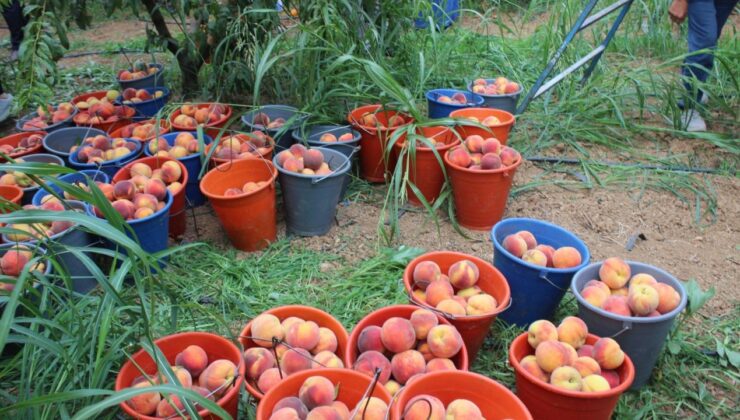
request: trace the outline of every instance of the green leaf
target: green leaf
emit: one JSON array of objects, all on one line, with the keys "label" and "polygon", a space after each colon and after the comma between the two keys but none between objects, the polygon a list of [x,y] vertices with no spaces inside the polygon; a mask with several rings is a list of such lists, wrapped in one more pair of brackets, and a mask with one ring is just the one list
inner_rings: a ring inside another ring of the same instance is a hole
[{"label": "green leaf", "polygon": [[682,282],[686,290],[688,300],[689,314],[693,314],[703,307],[706,302],[715,295],[715,289],[712,285],[707,291],[702,290],[699,284],[693,279],[691,279],[687,282]]}]

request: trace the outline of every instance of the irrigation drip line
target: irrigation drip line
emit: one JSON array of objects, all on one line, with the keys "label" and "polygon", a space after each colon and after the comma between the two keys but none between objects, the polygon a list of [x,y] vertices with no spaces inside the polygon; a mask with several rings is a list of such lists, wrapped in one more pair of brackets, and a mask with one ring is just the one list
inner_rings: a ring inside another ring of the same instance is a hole
[{"label": "irrigation drip line", "polygon": [[686,166],[676,166],[658,165],[635,163],[626,163],[607,161],[584,161],[573,158],[548,157],[542,156],[531,156],[524,158],[530,161],[537,162],[557,164],[570,164],[579,165],[584,162],[609,167],[627,167],[650,170],[658,170],[674,172],[684,172],[714,174],[723,174],[729,171],[732,176],[736,175],[736,170],[728,170],[726,171],[713,168]]},{"label": "irrigation drip line", "polygon": [[148,51],[142,50],[136,50],[123,49],[111,51],[105,50],[84,52],[68,54],[65,54],[61,59],[74,58],[93,55],[111,55],[115,54],[138,53],[148,53]]}]

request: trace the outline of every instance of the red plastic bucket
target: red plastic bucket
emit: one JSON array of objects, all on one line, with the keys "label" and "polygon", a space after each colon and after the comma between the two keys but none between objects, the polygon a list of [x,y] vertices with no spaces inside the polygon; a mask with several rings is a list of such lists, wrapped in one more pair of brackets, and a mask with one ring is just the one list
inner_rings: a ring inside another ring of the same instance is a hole
[{"label": "red plastic bucket", "polygon": [[[349,337],[347,331],[339,321],[330,314],[314,307],[299,305],[287,305],[274,308],[262,313],[273,315],[282,321],[287,318],[293,316],[300,318],[306,321],[313,321],[320,327],[328,328],[334,333],[337,339],[337,350],[335,353],[342,360],[347,349]],[[257,346],[251,338],[251,332],[252,322],[250,320],[243,329],[240,334],[239,340],[245,350]],[[248,392],[258,400],[262,399],[265,395],[253,384],[246,380],[245,384]],[[299,372],[289,376],[292,377],[303,372]],[[317,371],[312,369],[307,371],[316,373]],[[322,369],[321,372],[326,371]]]},{"label": "red plastic bucket", "polygon": [[[535,354],[528,342],[528,333],[524,332],[512,341],[509,350],[509,362],[515,371],[517,395],[527,407],[535,419],[544,419],[555,418],[560,420],[601,419],[610,419],[621,394],[627,390],[633,382],[635,373],[634,366],[630,358],[625,354],[624,362],[616,371],[620,378],[620,385],[607,391],[593,392],[579,392],[562,389],[545,382],[523,369],[519,363],[525,356]],[[586,340],[586,344],[592,345],[600,338],[590,333]]]},{"label": "red plastic bucket", "polygon": [[108,133],[110,133],[118,129],[130,124],[132,119],[136,113],[136,110],[130,107],[120,105],[124,111],[124,115],[120,116],[117,121],[105,122],[96,124],[82,123],[78,123],[78,117],[82,114],[78,113],[72,118],[76,126],[81,127],[88,127],[98,129]]},{"label": "red plastic bucket", "polygon": [[[357,372],[347,369],[323,369],[319,370],[311,370],[298,372],[286,378],[268,392],[260,402],[257,408],[256,420],[269,420],[275,406],[281,399],[292,396],[297,397],[300,389],[306,379],[313,376],[321,376],[328,379],[337,386],[337,393],[336,400],[345,404],[351,412],[362,399],[366,391],[370,387],[372,378]],[[387,390],[380,383],[376,383],[370,396],[380,399],[390,405],[391,397]]]},{"label": "red plastic bucket", "polygon": [[[277,171],[272,162],[261,159],[243,159],[223,164],[209,171],[202,179],[200,183],[200,188],[204,195],[208,197],[232,244],[237,248],[244,251],[256,251],[264,248],[276,239],[277,230],[276,223],[276,203],[275,180],[277,176]],[[267,181],[267,184],[255,191],[235,196],[224,196],[224,192],[230,188],[241,188],[248,182]]]},{"label": "red plastic bucket", "polygon": [[499,140],[502,145],[506,145],[510,131],[515,122],[515,118],[513,114],[499,109],[485,108],[466,108],[450,112],[450,118],[465,119],[471,117],[476,117],[480,123],[487,117],[492,116],[496,117],[500,120],[500,124],[490,126],[490,130],[481,127],[457,124],[456,129],[463,139],[471,135],[477,134],[485,138],[493,136]]},{"label": "red plastic bucket", "polygon": [[[346,368],[351,368],[359,356],[358,347],[358,341],[360,333],[367,327],[372,326],[382,326],[386,320],[395,317],[410,319],[413,312],[419,309],[419,306],[409,305],[393,305],[384,307],[370,313],[360,320],[351,332],[347,349],[344,359]],[[468,371],[469,365],[469,361],[467,343],[464,341],[462,348],[456,355],[451,358],[458,370]],[[438,315],[439,324],[452,325],[448,320]]]},{"label": "red plastic bucket", "polygon": [[467,399],[480,408],[483,417],[487,419],[498,419],[502,418],[516,420],[533,419],[527,408],[516,395],[504,386],[493,380],[475,373],[462,371],[439,371],[416,377],[401,389],[391,408],[391,420],[402,420],[407,404],[415,397],[422,395],[429,395],[437,398],[446,406],[456,399]]},{"label": "red plastic bucket", "polygon": [[101,99],[107,96],[108,91],[102,90],[104,91],[95,91],[82,94],[74,97],[71,102],[72,104],[77,105],[79,102],[86,101],[91,98]]},{"label": "red plastic bucket", "polygon": [[[23,132],[9,135],[0,139],[0,145],[9,145],[17,148],[21,140],[35,134],[45,137],[47,133],[43,131],[34,131],[32,132]],[[40,153],[43,147],[43,143],[41,140],[38,145],[20,152],[8,154],[9,157],[14,159],[31,154]],[[0,162],[6,162],[4,158],[0,157]]]},{"label": "red plastic bucket", "polygon": [[[232,115],[233,110],[231,106],[223,104],[219,104],[223,106],[225,110],[220,119],[205,125],[204,128],[204,132],[213,139],[215,140],[218,135],[221,131],[221,128],[225,127]],[[179,108],[170,115],[169,121],[173,131],[196,131],[197,127],[186,127],[174,123],[174,119],[181,114],[181,109]],[[195,105],[197,109],[208,108],[215,103],[201,103]]]},{"label": "red plastic bucket", "polygon": [[513,180],[516,170],[522,162],[522,158],[512,165],[498,169],[482,171],[461,167],[450,162],[449,153],[445,153],[444,159],[452,187],[453,196],[457,220],[459,224],[469,229],[487,231],[491,229],[496,223],[502,219]]},{"label": "red plastic bucket", "polygon": [[434,261],[440,268],[442,273],[446,274],[452,265],[464,259],[471,260],[479,269],[479,279],[476,285],[483,291],[496,299],[497,305],[495,311],[489,314],[477,316],[456,316],[449,314],[444,315],[451,324],[455,326],[462,336],[466,346],[469,360],[474,361],[497,315],[507,309],[510,304],[510,289],[507,280],[500,271],[487,261],[471,255],[449,251],[438,251],[424,254],[411,261],[404,270],[403,279],[406,290],[412,303],[426,307],[430,306],[417,300],[413,295],[414,286],[413,275],[414,270],[419,263],[425,261]]},{"label": "red plastic bucket", "polygon": [[127,164],[116,173],[112,179],[112,183],[126,180],[131,178],[130,169],[135,163],[143,163],[154,169],[158,169],[167,161],[174,161],[178,163],[182,172],[182,175],[179,181],[182,185],[182,189],[173,195],[173,201],[169,213],[169,235],[174,238],[178,238],[184,234],[186,229],[186,209],[185,189],[188,179],[188,172],[184,165],[178,160],[166,157],[158,157],[154,156],[137,159]]},{"label": "red plastic bucket", "polygon": [[[156,137],[156,134],[142,140],[134,137],[131,137],[130,132],[134,128],[146,123],[153,123],[155,122],[154,118],[149,120],[147,120],[128,124],[128,125],[118,128],[110,133],[110,137],[115,138],[129,138],[133,140],[138,140],[144,142],[146,142]],[[170,132],[170,127],[168,121],[161,119],[159,120],[160,126],[159,135],[166,134]]]},{"label": "red plastic bucket", "polygon": [[[162,337],[154,342],[171,365],[175,365],[176,355],[191,345],[197,345],[204,349],[209,360],[227,359],[234,363],[238,368],[239,375],[234,384],[217,402],[218,406],[222,408],[236,419],[238,411],[239,395],[245,372],[245,366],[243,362],[241,350],[233,343],[225,338],[214,334],[202,332],[185,332]],[[149,375],[156,373],[158,369],[156,363],[145,350],[141,349],[127,360],[121,368],[116,378],[115,387],[116,392],[129,388],[134,380],[141,375],[139,368]],[[135,411],[124,402],[119,406],[130,417],[145,420],[154,420],[158,417],[143,416]],[[202,410],[197,413],[204,419],[219,419],[206,410]]]},{"label": "red plastic bucket", "polygon": [[399,115],[403,117],[406,123],[413,122],[412,118],[408,115],[395,110],[384,110],[381,105],[367,105],[352,110],[347,117],[348,121],[361,135],[359,158],[360,162],[360,174],[362,178],[370,182],[386,182],[386,174],[392,167],[390,156],[386,155],[387,143],[395,131],[404,125],[391,128],[380,129],[375,126],[366,126],[361,124],[362,116],[368,113],[375,113],[378,123],[385,125],[392,116]]},{"label": "red plastic bucket", "polygon": [[[412,164],[408,175],[410,183],[420,190],[428,204],[432,204],[439,195],[445,180],[444,165],[440,161],[445,153],[460,142],[449,127],[441,126],[432,126],[430,127],[419,127],[416,132],[422,136],[435,139],[435,141],[445,143],[445,145],[436,148],[440,160],[439,161],[432,148],[417,145],[415,149],[415,157],[407,156],[401,158],[401,151],[405,146],[406,141],[394,143],[395,154],[401,159],[405,169],[407,165],[407,159]],[[421,201],[416,195],[411,187],[407,185],[407,194],[410,204],[421,205]]]}]

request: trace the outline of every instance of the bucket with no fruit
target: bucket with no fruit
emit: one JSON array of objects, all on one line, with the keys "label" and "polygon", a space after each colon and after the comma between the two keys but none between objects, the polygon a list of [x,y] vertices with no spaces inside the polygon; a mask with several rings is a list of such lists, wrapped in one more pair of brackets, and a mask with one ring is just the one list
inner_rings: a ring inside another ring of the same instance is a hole
[{"label": "bucket with no fruit", "polygon": [[456,128],[461,137],[464,139],[471,135],[477,134],[484,138],[493,137],[498,139],[502,145],[506,145],[508,140],[509,134],[515,122],[515,118],[513,114],[499,109],[483,108],[466,108],[451,112],[449,116],[459,120],[458,124]]},{"label": "bucket with no fruit", "polygon": [[85,138],[101,135],[106,135],[105,131],[89,127],[68,127],[52,132],[45,136],[43,140],[43,146],[48,152],[58,156],[68,162],[71,151],[74,146],[79,146]]}]

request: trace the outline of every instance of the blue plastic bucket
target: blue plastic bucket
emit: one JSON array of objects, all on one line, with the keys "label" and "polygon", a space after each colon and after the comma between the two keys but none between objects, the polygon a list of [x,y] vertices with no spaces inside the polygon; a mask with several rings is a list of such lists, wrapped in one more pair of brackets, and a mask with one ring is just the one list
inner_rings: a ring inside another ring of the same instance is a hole
[{"label": "blue plastic bucket", "polygon": [[125,156],[98,164],[92,163],[83,163],[78,160],[79,149],[74,153],[69,156],[70,166],[75,169],[80,170],[99,170],[105,172],[108,177],[112,178],[118,170],[130,162],[136,159],[141,154],[143,142],[130,139],[126,139],[127,142],[135,144],[135,149]]},{"label": "blue plastic bucket", "polygon": [[[516,115],[517,104],[520,96],[523,91],[523,87],[520,83],[520,87],[519,91],[513,93],[496,95],[478,94],[480,96],[484,99],[483,107],[503,110],[512,114]],[[473,92],[473,82],[468,83],[468,91]],[[493,82],[496,79],[484,79],[489,83]]]},{"label": "blue plastic bucket", "polygon": [[[50,154],[38,154],[28,155],[17,158],[16,160],[21,159],[25,162],[56,164],[62,166],[66,166],[63,160],[57,156]],[[21,205],[31,204],[34,196],[40,189],[39,185],[23,188],[23,195],[21,201]],[[6,173],[1,170],[0,176]]]},{"label": "blue plastic bucket", "polygon": [[[156,117],[158,113],[167,103],[170,97],[170,90],[165,87],[152,87],[143,89],[152,96],[152,99],[140,102],[131,102],[123,104],[132,108],[137,112],[133,118],[134,121],[140,121]],[[155,91],[162,91],[163,95],[158,98],[154,98]],[[119,96],[116,100],[120,103],[124,103],[123,97]]]},{"label": "blue plastic bucket", "polygon": [[[248,112],[242,115],[242,123],[252,131],[257,130],[263,131],[273,138],[276,144],[275,149],[276,154],[283,150],[288,149],[293,143],[293,139],[291,132],[294,128],[299,127],[308,116],[300,114],[297,108],[286,105],[266,105]],[[279,118],[283,118],[287,121],[281,128],[275,129],[268,129],[260,125],[255,125],[253,122],[254,117],[260,113],[264,113],[272,120]]]},{"label": "blue plastic bucket", "polygon": [[43,147],[49,152],[55,155],[59,156],[67,162],[69,162],[70,149],[74,146],[80,145],[85,138],[100,135],[108,135],[104,131],[89,127],[71,127],[53,131],[43,138]]},{"label": "blue plastic bucket", "polygon": [[26,129],[22,126],[28,121],[38,116],[38,113],[35,111],[25,115],[18,120],[16,124],[16,129],[21,132],[29,132],[44,131],[50,133],[64,128],[71,127],[75,126],[73,119],[77,112],[77,108],[74,108],[72,114],[66,119],[57,123],[51,124],[46,127],[42,128],[38,128]]},{"label": "blue plastic bucket", "polygon": [[[203,205],[207,200],[200,190],[199,183],[199,177],[202,167],[202,157],[203,153],[201,152],[177,159],[186,167],[188,173],[188,181],[186,187],[186,196],[189,206],[194,207]],[[184,132],[180,131],[160,135],[160,138],[165,139],[170,146],[174,145],[176,137]],[[212,142],[211,137],[203,133],[203,139],[206,146]],[[144,147],[146,156],[153,156],[148,147]],[[191,134],[197,138],[197,132],[188,132]]]},{"label": "blue plastic bucket", "polygon": [[[510,218],[498,222],[491,231],[491,239],[494,245],[494,266],[502,272],[510,285],[512,301],[511,307],[502,313],[499,317],[510,324],[514,324],[523,327],[538,319],[551,319],[555,311],[568,288],[575,273],[587,264],[590,258],[590,253],[585,243],[575,235],[559,226],[540,220],[525,218]],[[549,245],[557,249],[564,246],[571,246],[578,250],[582,258],[582,262],[579,266],[561,269],[538,266],[527,262],[513,255],[503,248],[502,243],[505,237],[525,229],[532,233],[539,244]]]},{"label": "blue plastic bucket", "polygon": [[[88,180],[97,181],[104,183],[110,182],[110,177],[104,172],[96,169],[94,170],[81,170],[76,173],[68,174],[58,177],[59,180],[68,183],[76,183],[81,182],[87,184]],[[40,206],[44,198],[51,193],[43,189],[40,188],[34,195],[32,199],[32,205]],[[47,182],[47,186],[58,194],[62,194],[63,190],[52,182]]]},{"label": "blue plastic bucket", "polygon": [[117,79],[120,86],[121,90],[125,90],[127,88],[131,88],[140,89],[154,87],[165,87],[165,78],[164,65],[156,63],[151,63],[147,66],[159,67],[159,71],[138,79],[125,81],[123,80]]},{"label": "blue plastic bucket", "polygon": [[687,293],[680,281],[670,274],[663,270],[650,265],[632,261],[625,261],[631,267],[631,276],[640,273],[645,273],[654,277],[658,282],[670,285],[680,294],[681,298],[679,305],[673,311],[654,317],[628,317],[615,314],[594,306],[587,302],[580,293],[586,283],[590,280],[599,278],[599,272],[602,262],[594,263],[579,270],[573,278],[571,289],[578,302],[579,316],[588,326],[589,332],[604,337],[612,337],[619,343],[621,348],[631,359],[635,367],[635,379],[630,389],[634,390],[639,389],[647,383],[675,320],[685,307],[687,303]]},{"label": "blue plastic bucket", "polygon": [[[426,96],[428,107],[428,117],[434,119],[448,117],[450,113],[459,109],[473,107],[481,107],[485,100],[480,95],[461,90],[451,89],[435,89],[426,92]],[[460,93],[464,94],[468,102],[464,104],[456,104],[439,102],[438,98],[442,96],[452,97],[455,93]]]},{"label": "blue plastic bucket", "polygon": [[[432,14],[434,23],[440,28],[446,28],[459,18],[459,0],[431,0]],[[420,29],[426,28],[429,26],[428,15],[420,12],[419,17],[415,19],[415,26]]]}]

